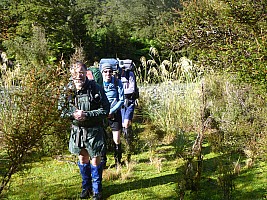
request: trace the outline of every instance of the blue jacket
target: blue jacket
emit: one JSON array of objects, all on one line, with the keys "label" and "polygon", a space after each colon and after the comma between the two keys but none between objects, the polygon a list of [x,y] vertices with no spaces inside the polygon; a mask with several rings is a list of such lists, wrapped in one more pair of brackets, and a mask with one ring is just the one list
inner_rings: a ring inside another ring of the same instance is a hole
[{"label": "blue jacket", "polygon": [[[118,79],[113,76],[110,82],[107,82],[103,81],[103,84],[104,90],[110,104],[110,110],[109,114],[113,114],[118,110],[119,110],[124,103],[124,91],[123,86],[121,80]],[[116,80],[116,84],[115,82]]]}]

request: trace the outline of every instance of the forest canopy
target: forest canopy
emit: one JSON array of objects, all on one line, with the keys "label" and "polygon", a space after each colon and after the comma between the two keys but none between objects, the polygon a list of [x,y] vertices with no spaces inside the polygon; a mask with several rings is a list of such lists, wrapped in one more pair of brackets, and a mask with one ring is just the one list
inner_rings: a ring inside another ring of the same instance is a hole
[{"label": "forest canopy", "polygon": [[15,46],[24,42],[32,40],[34,27],[38,26],[44,29],[51,54],[53,60],[63,59],[68,60],[76,47],[82,46],[86,54],[86,58],[90,65],[104,57],[132,58],[138,64],[141,56],[148,56],[149,47],[156,47],[161,53],[162,58],[172,58],[177,60],[183,56],[195,61],[199,67],[211,70],[222,71],[226,70],[238,74],[241,80],[265,87],[266,77],[266,36],[267,26],[266,22],[267,14],[267,0],[256,1],[248,0],[218,0],[184,1],[172,0],[168,1],[152,0],[82,0],[51,0],[47,1],[37,0],[5,0],[0,2],[0,50],[8,52],[9,57],[14,60],[18,59]]}]

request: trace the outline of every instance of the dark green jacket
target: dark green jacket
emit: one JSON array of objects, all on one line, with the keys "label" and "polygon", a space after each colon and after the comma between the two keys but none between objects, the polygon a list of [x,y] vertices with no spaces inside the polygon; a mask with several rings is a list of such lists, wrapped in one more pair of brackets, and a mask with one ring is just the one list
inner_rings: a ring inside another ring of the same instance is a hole
[{"label": "dark green jacket", "polygon": [[[72,87],[71,82],[67,87],[68,89],[66,94],[64,94],[65,102],[67,101],[67,104],[62,102],[62,98],[60,108],[62,111],[62,117],[67,117],[72,120],[72,124],[81,127],[88,127],[101,126],[104,120],[107,116],[109,112],[110,106],[109,102],[106,96],[102,87],[97,84],[94,80],[89,80],[87,78],[85,84],[82,90],[78,91]],[[76,109],[85,111],[86,115],[86,120],[81,122],[74,119],[73,114]]]}]

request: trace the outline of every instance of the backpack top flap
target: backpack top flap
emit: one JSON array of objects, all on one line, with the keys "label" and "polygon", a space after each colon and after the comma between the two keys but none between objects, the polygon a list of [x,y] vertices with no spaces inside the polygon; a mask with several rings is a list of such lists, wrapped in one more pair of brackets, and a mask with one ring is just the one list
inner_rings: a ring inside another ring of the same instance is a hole
[{"label": "backpack top flap", "polygon": [[128,59],[124,59],[126,60],[119,60],[119,67],[121,68],[125,68],[125,71],[129,70],[133,70],[134,65],[132,60]]},{"label": "backpack top flap", "polygon": [[118,69],[118,60],[114,58],[102,58],[99,63],[100,71],[101,69],[101,68],[104,63],[108,63],[112,65],[113,71],[119,70]]}]

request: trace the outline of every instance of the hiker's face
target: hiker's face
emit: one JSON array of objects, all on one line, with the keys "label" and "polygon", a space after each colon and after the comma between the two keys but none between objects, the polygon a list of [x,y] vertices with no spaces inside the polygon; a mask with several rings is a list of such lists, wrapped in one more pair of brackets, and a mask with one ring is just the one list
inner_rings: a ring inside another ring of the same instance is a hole
[{"label": "hiker's face", "polygon": [[111,81],[111,79],[113,71],[110,69],[105,69],[104,71],[103,69],[102,75],[105,82],[107,82]]},{"label": "hiker's face", "polygon": [[76,89],[80,90],[83,86],[85,84],[86,78],[86,71],[83,66],[79,65],[75,65],[71,68],[71,72],[74,84],[75,84]]}]

